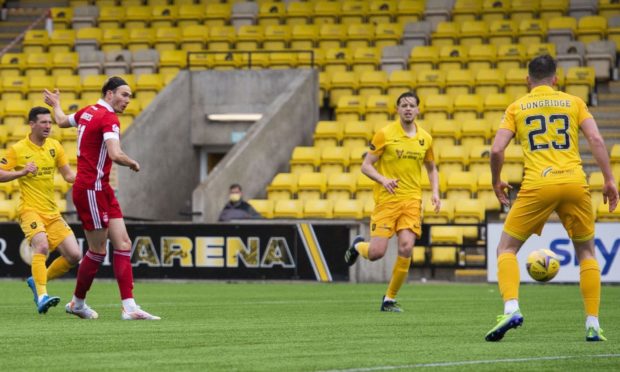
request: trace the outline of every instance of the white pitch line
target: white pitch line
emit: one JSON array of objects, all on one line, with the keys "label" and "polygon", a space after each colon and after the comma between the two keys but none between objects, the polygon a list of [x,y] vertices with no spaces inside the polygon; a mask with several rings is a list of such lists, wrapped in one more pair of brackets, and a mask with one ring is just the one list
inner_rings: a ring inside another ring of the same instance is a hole
[{"label": "white pitch line", "polygon": [[391,366],[381,366],[362,368],[345,369],[321,371],[322,372],[364,372],[379,371],[403,369],[422,368],[447,367],[484,364],[508,363],[538,361],[551,360],[579,359],[588,358],[619,358],[620,354],[600,354],[596,355],[568,356],[553,356],[543,357],[523,358],[501,359],[464,361],[456,362],[449,362],[427,363],[403,365]]}]

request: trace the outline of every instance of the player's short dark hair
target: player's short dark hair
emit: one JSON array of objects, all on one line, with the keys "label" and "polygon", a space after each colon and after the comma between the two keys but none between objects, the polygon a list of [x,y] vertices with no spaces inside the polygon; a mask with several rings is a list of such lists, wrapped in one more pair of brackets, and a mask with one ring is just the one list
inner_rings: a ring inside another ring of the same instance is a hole
[{"label": "player's short dark hair", "polygon": [[108,79],[105,83],[102,88],[102,97],[106,96],[107,91],[111,91],[110,90],[114,92],[117,88],[123,85],[128,85],[126,81],[120,77],[114,76]]},{"label": "player's short dark hair", "polygon": [[396,104],[397,108],[398,107],[402,99],[409,97],[412,97],[416,99],[417,105],[418,106],[420,106],[420,100],[416,92],[414,91],[403,92],[397,99]]},{"label": "player's short dark hair", "polygon": [[231,184],[229,188],[229,192],[230,191],[234,189],[237,188],[241,191],[242,191],[242,188],[240,184],[234,183],[235,184]]},{"label": "player's short dark hair", "polygon": [[43,114],[51,114],[50,110],[49,109],[44,107],[37,106],[32,108],[29,112],[28,117],[29,122],[36,122],[38,118],[38,115]]},{"label": "player's short dark hair", "polygon": [[536,57],[529,62],[528,67],[528,73],[531,79],[538,81],[555,76],[556,72],[557,64],[555,60],[552,56],[547,54]]}]

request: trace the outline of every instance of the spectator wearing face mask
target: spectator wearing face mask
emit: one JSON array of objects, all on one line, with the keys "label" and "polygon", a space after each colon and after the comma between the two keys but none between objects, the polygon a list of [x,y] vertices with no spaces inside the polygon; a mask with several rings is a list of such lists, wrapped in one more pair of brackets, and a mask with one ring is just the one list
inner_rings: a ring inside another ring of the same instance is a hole
[{"label": "spectator wearing face mask", "polygon": [[263,218],[250,204],[243,200],[242,189],[239,184],[232,184],[229,189],[229,200],[220,214],[219,221],[227,221],[241,219],[258,219]]}]

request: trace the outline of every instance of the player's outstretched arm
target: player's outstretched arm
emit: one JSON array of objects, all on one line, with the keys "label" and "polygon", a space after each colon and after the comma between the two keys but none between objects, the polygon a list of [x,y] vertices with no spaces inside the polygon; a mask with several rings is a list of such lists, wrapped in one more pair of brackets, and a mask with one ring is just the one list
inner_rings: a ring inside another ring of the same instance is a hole
[{"label": "player's outstretched arm", "polygon": [[600,168],[604,178],[603,195],[604,199],[604,203],[609,203],[609,211],[613,212],[617,206],[618,202],[618,190],[615,179],[612,172],[608,153],[605,145],[604,140],[599,131],[596,122],[593,118],[588,118],[582,122],[580,127],[588,142],[591,151],[597,163]]},{"label": "player's outstretched arm", "polygon": [[506,129],[500,128],[497,132],[492,147],[490,157],[490,164],[491,168],[493,189],[500,203],[507,207],[510,207],[510,201],[505,189],[513,189],[508,183],[501,181],[501,172],[504,161],[504,152],[510,141],[514,135],[514,133]]},{"label": "player's outstretched arm", "polygon": [[112,138],[105,140],[108,153],[108,155],[113,162],[120,165],[129,167],[132,170],[136,172],[140,171],[140,166],[138,162],[132,159],[123,152],[120,146],[119,140]]},{"label": "player's outstretched arm", "polygon": [[54,115],[55,120],[59,127],[64,128],[72,127],[67,115],[63,111],[61,107],[60,100],[60,93],[58,89],[55,89],[53,93],[48,90],[46,88],[43,93],[45,103],[52,107]]}]

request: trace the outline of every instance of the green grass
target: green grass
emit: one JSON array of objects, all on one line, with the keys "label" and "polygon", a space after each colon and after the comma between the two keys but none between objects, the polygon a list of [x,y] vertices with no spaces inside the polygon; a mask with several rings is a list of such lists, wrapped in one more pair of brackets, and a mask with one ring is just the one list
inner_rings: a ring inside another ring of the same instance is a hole
[{"label": "green grass", "polygon": [[[521,287],[521,306],[525,319],[524,327],[510,331],[500,343],[486,343],[483,336],[495,323],[495,316],[501,312],[501,301],[495,285],[416,283],[406,284],[398,298],[406,312],[400,314],[379,312],[379,303],[386,284],[244,283],[231,284],[206,282],[137,282],[135,292],[138,301],[146,310],[163,317],[159,322],[121,322],[117,287],[114,282],[95,281],[87,302],[101,314],[98,320],[82,320],[64,313],[64,305],[70,297],[74,281],[53,281],[49,286],[50,292],[62,296],[61,304],[46,315],[37,315],[29,289],[23,281],[0,281],[0,291],[3,300],[0,306],[0,369],[5,371],[44,370],[202,371],[315,371],[398,366],[394,369],[501,371],[525,370],[564,371],[618,371],[620,364],[620,286],[604,286],[602,296],[601,321],[609,342],[586,343],[583,310],[578,285],[525,285]],[[456,363],[465,361],[486,361],[469,364],[419,366],[428,363]],[[547,357],[568,359],[530,359]],[[612,354],[606,357],[590,356]]]}]

